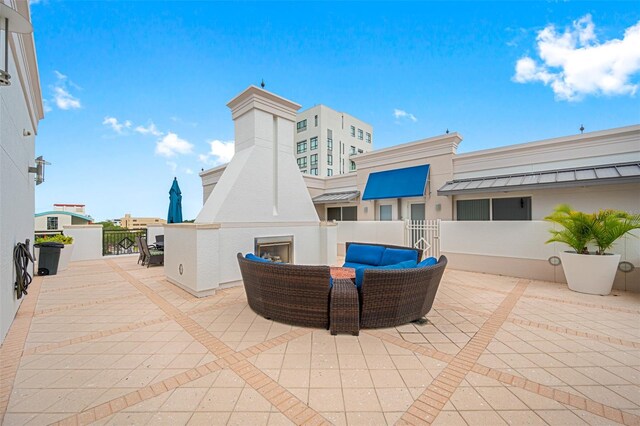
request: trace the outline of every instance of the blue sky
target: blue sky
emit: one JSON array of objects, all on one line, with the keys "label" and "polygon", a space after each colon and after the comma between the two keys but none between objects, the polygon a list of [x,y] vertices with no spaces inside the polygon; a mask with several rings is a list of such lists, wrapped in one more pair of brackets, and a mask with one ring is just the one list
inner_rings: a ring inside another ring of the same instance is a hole
[{"label": "blue sky", "polygon": [[99,220],[125,215],[166,217],[171,179],[177,175],[183,194],[184,218],[195,218],[203,202],[199,171],[225,161],[230,155],[228,142],[233,140],[233,126],[226,103],[243,89],[264,79],[267,89],[308,107],[321,103],[353,115],[374,125],[374,148],[382,148],[441,134],[448,128],[464,135],[459,153],[577,133],[583,123],[587,132],[640,123],[639,83],[640,53],[640,9],[637,2],[548,2],[322,3],[88,2],[38,0],[31,7],[42,88],[47,110],[36,140],[36,151],[53,164],[47,168],[45,183],[36,188],[36,211],[50,210],[52,203],[86,203],[87,213]]}]

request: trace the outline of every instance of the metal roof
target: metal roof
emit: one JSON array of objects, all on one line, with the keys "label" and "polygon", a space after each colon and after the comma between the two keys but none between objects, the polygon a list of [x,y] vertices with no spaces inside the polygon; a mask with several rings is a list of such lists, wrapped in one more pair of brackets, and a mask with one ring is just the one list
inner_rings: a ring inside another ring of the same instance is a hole
[{"label": "metal roof", "polygon": [[37,217],[44,216],[64,215],[68,215],[82,219],[87,220],[85,221],[92,222],[93,218],[89,216],[83,215],[77,213],[59,210],[54,210],[56,211],[48,211],[40,213],[37,213],[33,216]]},{"label": "metal roof", "polygon": [[313,202],[317,203],[344,202],[351,201],[358,198],[361,192],[357,191],[349,191],[346,192],[329,193],[317,196],[313,198]]},{"label": "metal roof", "polygon": [[640,163],[623,163],[568,169],[563,169],[508,175],[455,180],[448,182],[437,191],[438,195],[453,195],[465,193],[499,192],[507,192],[528,189],[554,188],[588,186],[619,183],[629,183],[640,182]]}]

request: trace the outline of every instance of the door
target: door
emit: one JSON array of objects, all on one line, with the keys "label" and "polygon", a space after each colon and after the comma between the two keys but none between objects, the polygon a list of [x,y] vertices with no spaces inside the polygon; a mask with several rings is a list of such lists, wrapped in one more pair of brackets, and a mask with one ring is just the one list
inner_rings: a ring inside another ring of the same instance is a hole
[{"label": "door", "polygon": [[425,210],[425,203],[417,203],[415,204],[411,204],[410,209],[410,219],[413,221],[420,220],[424,220],[426,219]]}]

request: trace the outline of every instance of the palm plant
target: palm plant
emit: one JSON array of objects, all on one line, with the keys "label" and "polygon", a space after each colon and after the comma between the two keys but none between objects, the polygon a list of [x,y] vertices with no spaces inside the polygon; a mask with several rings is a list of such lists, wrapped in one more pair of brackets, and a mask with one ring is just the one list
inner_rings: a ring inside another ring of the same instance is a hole
[{"label": "palm plant", "polygon": [[593,238],[592,234],[593,220],[593,216],[582,212],[572,210],[568,204],[561,204],[555,208],[554,212],[544,220],[560,225],[562,229],[558,230],[550,230],[552,237],[545,243],[557,242],[566,244],[575,250],[579,254],[589,254],[587,245]]},{"label": "palm plant", "polygon": [[640,229],[640,214],[633,215],[622,211],[610,210],[602,210],[593,214],[594,219],[591,231],[592,237],[597,248],[596,254],[600,255],[604,255],[607,250],[620,238],[626,234],[636,229]]}]

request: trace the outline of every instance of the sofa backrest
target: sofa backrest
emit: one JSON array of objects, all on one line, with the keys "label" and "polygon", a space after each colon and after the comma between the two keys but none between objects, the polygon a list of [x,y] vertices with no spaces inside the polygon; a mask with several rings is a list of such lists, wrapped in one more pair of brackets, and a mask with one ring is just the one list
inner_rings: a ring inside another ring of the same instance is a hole
[{"label": "sofa backrest", "polygon": [[[353,242],[346,242],[345,262],[363,264],[375,266],[393,264],[408,260],[414,260],[419,263],[422,258],[422,250],[410,247],[371,243]],[[361,247],[365,247],[368,255],[362,256]],[[376,263],[371,263],[376,260],[376,253],[381,256]],[[359,246],[355,253],[351,248],[353,246]],[[386,250],[391,249],[393,250],[385,256]],[[359,260],[351,260],[352,258]],[[369,260],[369,254],[371,258]],[[362,260],[368,260],[363,262]]]},{"label": "sofa backrest", "polygon": [[362,264],[375,266],[379,265],[385,250],[384,246],[369,245],[363,244],[357,244],[350,244],[346,251],[345,262]]}]

